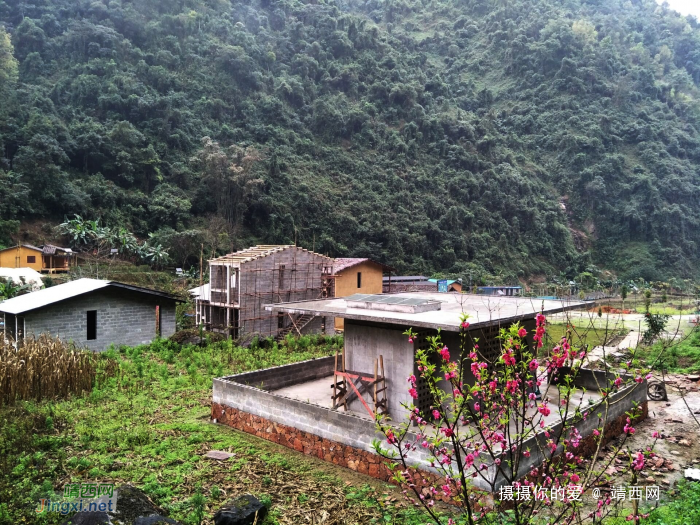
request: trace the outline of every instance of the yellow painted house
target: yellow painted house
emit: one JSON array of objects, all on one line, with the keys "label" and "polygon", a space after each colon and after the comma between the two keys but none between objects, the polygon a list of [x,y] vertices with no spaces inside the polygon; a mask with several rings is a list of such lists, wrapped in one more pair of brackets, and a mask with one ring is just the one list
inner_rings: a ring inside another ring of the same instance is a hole
[{"label": "yellow painted house", "polygon": [[[346,297],[357,293],[370,294],[381,294],[383,285],[383,273],[393,271],[393,268],[366,258],[335,258],[333,266],[335,297]],[[341,318],[335,318],[335,330],[344,330],[344,320]]]},{"label": "yellow painted house", "polygon": [[27,244],[21,244],[16,246],[0,250],[0,267],[9,268],[30,268],[39,272],[52,273],[69,271],[75,255],[69,248],[62,248],[52,245],[46,245],[39,247]]}]

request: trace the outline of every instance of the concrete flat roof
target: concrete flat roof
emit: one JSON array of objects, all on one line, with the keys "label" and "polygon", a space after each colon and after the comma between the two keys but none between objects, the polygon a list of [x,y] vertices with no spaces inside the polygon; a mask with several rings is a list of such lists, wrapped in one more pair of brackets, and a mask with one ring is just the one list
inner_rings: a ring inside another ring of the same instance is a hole
[{"label": "concrete flat roof", "polygon": [[419,292],[407,292],[390,295],[399,297],[414,298],[441,302],[441,310],[416,313],[398,312],[357,308],[349,308],[345,298],[336,298],[307,301],[270,304],[264,306],[267,311],[337,317],[347,319],[400,325],[404,326],[440,329],[454,332],[460,329],[460,315],[463,311],[469,315],[468,321],[473,329],[498,324],[509,324],[516,321],[532,318],[541,311],[546,315],[577,308],[586,303],[579,301],[542,299],[518,297],[489,296],[457,293]]}]

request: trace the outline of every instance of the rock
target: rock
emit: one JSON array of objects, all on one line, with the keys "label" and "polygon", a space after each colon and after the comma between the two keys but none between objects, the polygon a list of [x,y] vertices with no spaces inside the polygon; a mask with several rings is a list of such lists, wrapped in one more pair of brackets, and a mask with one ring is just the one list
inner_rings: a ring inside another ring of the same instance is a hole
[{"label": "rock", "polygon": [[663,466],[664,464],[664,459],[660,457],[658,457],[653,460],[654,462],[654,466],[657,468],[659,468]]},{"label": "rock", "polygon": [[235,454],[223,451],[210,450],[204,457],[208,459],[221,460],[226,460],[236,455]]},{"label": "rock", "polygon": [[688,375],[687,378],[688,380],[693,381],[699,381],[700,379],[700,375]]},{"label": "rock", "polygon": [[691,442],[687,439],[680,439],[678,442],[679,445],[690,447],[691,446]]},{"label": "rock", "polygon": [[671,451],[670,453],[675,456],[679,456],[680,454],[680,452],[673,450],[675,451]]},{"label": "rock", "polygon": [[687,479],[693,481],[700,481],[700,469],[694,469],[690,468],[685,470],[684,475],[685,479]]},{"label": "rock", "polygon": [[115,512],[79,512],[62,525],[154,525],[159,524],[180,525],[179,522],[165,516],[165,511],[156,506],[143,491],[128,484],[115,488],[116,508]]},{"label": "rock", "polygon": [[215,514],[214,519],[215,525],[253,525],[256,521],[256,517],[258,524],[262,523],[267,513],[267,509],[258,499],[251,495],[244,495],[235,499],[228,503]]}]

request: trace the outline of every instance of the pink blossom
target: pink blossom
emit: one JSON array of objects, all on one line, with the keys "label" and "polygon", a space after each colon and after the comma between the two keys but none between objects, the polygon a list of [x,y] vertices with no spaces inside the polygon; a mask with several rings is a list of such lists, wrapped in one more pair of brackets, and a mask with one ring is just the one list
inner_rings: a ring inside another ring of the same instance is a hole
[{"label": "pink blossom", "polygon": [[580,479],[579,475],[578,475],[574,473],[574,474],[571,475],[570,479],[572,483],[576,483],[580,481]]},{"label": "pink blossom", "polygon": [[447,437],[451,437],[454,435],[454,431],[452,429],[443,427],[441,430],[442,433]]},{"label": "pink blossom", "polygon": [[593,430],[593,435],[596,436],[596,437],[600,435],[600,432],[596,429]]},{"label": "pink blossom", "polygon": [[614,384],[617,387],[619,387],[622,383],[623,382],[621,377],[619,377],[615,379]]},{"label": "pink blossom", "polygon": [[463,329],[467,329],[470,325],[467,321],[463,321],[461,324],[461,326]]},{"label": "pink blossom", "polygon": [[653,431],[652,433],[652,437],[655,438],[659,438],[659,433],[657,431]]},{"label": "pink blossom", "polygon": [[414,338],[411,336],[409,336],[408,341],[409,343],[413,343],[414,342]]},{"label": "pink blossom", "polygon": [[522,452],[524,453],[522,453],[524,457],[529,458],[530,456],[530,451],[526,450],[524,451]]},{"label": "pink blossom", "polygon": [[644,467],[645,461],[644,456],[642,452],[638,452],[635,459],[633,461],[633,469],[639,471],[643,469]]},{"label": "pink blossom", "polygon": [[539,364],[537,360],[536,359],[532,359],[529,364],[529,368],[531,371],[535,371],[538,368]]},{"label": "pink blossom", "polygon": [[436,409],[435,408],[432,412],[433,418],[436,419],[440,419],[440,414],[438,410]]},{"label": "pink blossom", "polygon": [[398,441],[397,440],[392,430],[388,430],[386,434],[387,438],[387,442],[390,444],[394,444]]},{"label": "pink blossom", "polygon": [[540,406],[538,409],[538,410],[542,415],[546,417],[550,415],[551,411],[548,407],[544,405],[540,405]]},{"label": "pink blossom", "polygon": [[413,399],[417,399],[418,398],[418,394],[416,388],[412,388],[408,391],[409,393]]},{"label": "pink blossom", "polygon": [[447,346],[445,346],[440,350],[440,354],[445,361],[448,361],[450,358],[450,354]]},{"label": "pink blossom", "polygon": [[518,336],[522,338],[526,336],[527,334],[527,330],[523,327],[521,327],[518,332]]}]

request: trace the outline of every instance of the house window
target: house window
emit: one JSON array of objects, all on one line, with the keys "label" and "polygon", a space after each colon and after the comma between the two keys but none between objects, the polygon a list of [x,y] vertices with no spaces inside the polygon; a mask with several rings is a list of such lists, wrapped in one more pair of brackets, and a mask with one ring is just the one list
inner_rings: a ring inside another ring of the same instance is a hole
[{"label": "house window", "polygon": [[97,311],[87,311],[87,340],[96,340],[97,336]]},{"label": "house window", "polygon": [[36,256],[32,255],[33,256],[27,256],[27,262],[28,264],[32,264],[36,263]]},{"label": "house window", "polygon": [[357,272],[357,287],[358,289],[361,288],[362,282],[362,274],[361,272]]}]

